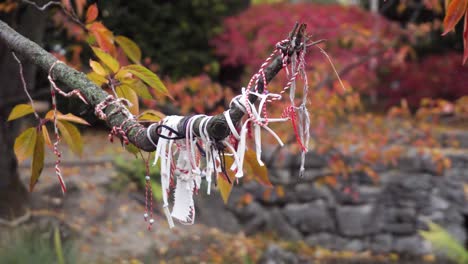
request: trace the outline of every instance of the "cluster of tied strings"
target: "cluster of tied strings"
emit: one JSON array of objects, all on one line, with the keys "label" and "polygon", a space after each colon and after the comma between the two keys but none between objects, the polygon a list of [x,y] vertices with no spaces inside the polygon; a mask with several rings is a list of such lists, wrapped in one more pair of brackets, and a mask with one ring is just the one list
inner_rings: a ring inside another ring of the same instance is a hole
[{"label": "cluster of tied strings", "polygon": [[[203,178],[207,183],[207,194],[210,194],[212,181],[222,177],[231,184],[232,180],[226,170],[231,170],[234,174],[236,179],[243,177],[243,169],[245,153],[248,147],[247,140],[252,133],[258,165],[264,166],[261,157],[262,150],[261,143],[261,130],[264,129],[276,139],[279,145],[283,146],[283,143],[277,134],[268,126],[270,123],[291,121],[302,152],[300,174],[304,173],[304,159],[309,141],[309,114],[306,106],[308,90],[308,84],[305,69],[305,59],[306,45],[301,43],[301,47],[294,47],[295,41],[285,40],[277,44],[277,48],[266,60],[261,66],[259,70],[251,79],[247,87],[243,88],[241,94],[232,99],[230,108],[235,106],[248,116],[243,122],[233,123],[228,109],[223,113],[231,133],[225,140],[216,140],[210,137],[208,130],[212,116],[198,115],[184,118],[180,116],[167,116],[160,122],[152,124],[147,130],[147,136],[156,148],[155,158],[153,166],[160,160],[161,181],[163,202],[163,210],[170,227],[174,226],[173,217],[184,224],[193,224],[195,217],[195,209],[193,195],[199,192]],[[282,65],[288,76],[288,82],[279,93],[268,92],[267,80],[265,70],[270,61],[278,54],[282,54]],[[281,99],[283,94],[290,90],[290,104],[279,118],[268,118],[268,104]],[[299,75],[303,80],[303,97],[300,104],[296,106],[296,81]],[[150,131],[156,131],[159,137],[157,144],[153,141]],[[230,167],[226,168],[225,156],[231,156],[233,161]],[[289,56],[286,51],[285,45],[290,45],[291,49],[298,51]],[[249,97],[252,93],[258,98],[256,103],[250,102]],[[172,193],[174,203],[171,210],[168,204]],[[184,132],[178,132],[181,124]],[[145,219],[149,216],[145,212]]]},{"label": "cluster of tied strings", "polygon": [[[193,195],[199,192],[203,178],[207,183],[207,194],[210,194],[212,180],[217,181],[218,176],[222,177],[232,185],[231,179],[226,170],[234,171],[236,179],[243,177],[243,167],[248,137],[253,133],[256,156],[259,165],[264,166],[261,157],[261,129],[263,128],[275,138],[279,145],[283,146],[283,142],[275,132],[269,127],[269,123],[291,121],[297,140],[302,152],[300,174],[303,175],[305,155],[309,141],[309,114],[306,106],[308,90],[308,83],[305,68],[305,56],[307,44],[301,43],[301,47],[295,47],[295,39],[279,41],[274,51],[264,62],[257,73],[253,75],[247,86],[243,88],[241,94],[232,99],[230,108],[235,106],[248,116],[243,122],[233,123],[228,110],[223,113],[231,133],[229,137],[223,140],[216,140],[210,137],[208,129],[212,116],[197,115],[186,118],[179,116],[168,116],[159,122],[151,125],[146,129],[148,140],[156,147],[156,151],[153,166],[160,160],[161,181],[163,202],[163,209],[170,227],[174,226],[173,217],[184,224],[194,224],[195,210]],[[139,125],[135,122],[129,126],[124,126],[127,122],[136,121],[134,116],[124,107],[116,107],[107,114],[103,111],[109,106],[114,105],[131,104],[128,100],[109,95],[95,107],[95,113],[101,120],[109,120],[110,116],[121,112],[127,119],[119,126],[113,126],[109,135],[109,140],[113,141],[114,136],[120,137],[123,144],[128,145],[129,141],[127,136],[129,131]],[[75,95],[87,104],[85,99],[77,89],[67,94],[58,88],[52,77],[52,70],[57,62],[52,65],[49,75],[54,114],[55,141],[54,149],[57,159],[55,168],[63,192],[67,191],[59,167],[61,155],[58,146],[60,139],[57,126],[56,92],[67,97]],[[289,80],[279,93],[272,93],[268,91],[267,81],[265,70],[271,60],[278,54],[282,54],[282,66],[286,71]],[[153,197],[148,159],[146,160],[145,209],[144,218],[148,223],[148,230],[153,226]],[[288,89],[290,93],[290,106],[284,109],[282,116],[278,118],[268,118],[268,104],[281,99]],[[303,90],[301,103],[296,106],[296,81],[299,75],[303,81]],[[231,166],[227,169],[225,156],[231,156],[234,160]],[[150,134],[153,129],[158,133],[158,143],[154,142]],[[250,102],[249,97],[252,93],[258,98],[256,103]],[[169,207],[169,199],[172,193],[174,202],[171,211]],[[286,51],[287,45],[294,51],[290,56]],[[178,127],[182,121],[184,133],[179,132]],[[139,129],[136,136],[145,130]]]}]

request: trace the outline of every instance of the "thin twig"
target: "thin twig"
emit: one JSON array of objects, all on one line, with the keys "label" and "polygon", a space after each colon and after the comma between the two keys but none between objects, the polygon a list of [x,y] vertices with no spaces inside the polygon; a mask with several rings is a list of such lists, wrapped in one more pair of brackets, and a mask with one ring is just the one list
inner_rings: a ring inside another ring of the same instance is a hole
[{"label": "thin twig", "polygon": [[24,76],[23,67],[21,62],[18,58],[14,52],[11,52],[14,58],[17,62],[19,66],[20,76],[22,83],[24,91],[26,94],[30,102],[34,112],[36,119],[40,120],[40,118],[37,112],[35,107],[34,102],[28,91],[26,82]]},{"label": "thin twig", "polygon": [[38,10],[43,11],[49,7],[53,5],[61,6],[61,4],[60,2],[52,1],[47,3],[42,6],[40,6],[35,2],[27,0],[22,0],[22,2],[29,4],[37,8]]},{"label": "thin twig", "polygon": [[337,78],[338,79],[343,90],[344,91],[346,91],[346,89],[340,77],[340,76],[337,71],[331,59],[327,53],[319,46],[316,47],[319,49],[320,49],[321,53],[325,55],[325,56],[328,60]]}]

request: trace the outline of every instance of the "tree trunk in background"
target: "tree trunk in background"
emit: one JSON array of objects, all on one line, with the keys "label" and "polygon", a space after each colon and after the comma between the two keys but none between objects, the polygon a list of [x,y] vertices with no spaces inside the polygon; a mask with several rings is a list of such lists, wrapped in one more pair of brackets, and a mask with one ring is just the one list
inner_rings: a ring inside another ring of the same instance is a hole
[{"label": "tree trunk in background", "polygon": [[[19,67],[17,63],[13,58],[8,48],[2,43],[0,43],[0,217],[4,219],[12,219],[24,214],[27,205],[28,193],[26,189],[19,179],[19,175],[17,169],[17,162],[14,154],[13,147],[14,140],[19,131],[18,126],[21,121],[7,122],[8,115],[14,105],[8,102],[9,98],[20,96],[24,94],[19,73]],[[0,19],[4,21],[32,40],[38,43],[42,42],[46,24],[46,14],[42,13],[31,6],[22,6],[7,14],[0,14]],[[34,89],[35,85],[36,67],[24,60],[24,76],[30,91]]]}]

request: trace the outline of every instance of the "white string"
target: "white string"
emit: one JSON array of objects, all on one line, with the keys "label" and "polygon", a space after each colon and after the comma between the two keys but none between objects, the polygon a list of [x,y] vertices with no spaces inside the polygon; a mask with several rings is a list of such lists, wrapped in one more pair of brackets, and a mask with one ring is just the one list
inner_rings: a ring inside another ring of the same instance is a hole
[{"label": "white string", "polygon": [[236,139],[239,139],[240,137],[238,132],[234,124],[233,123],[229,113],[229,110],[227,110],[223,112],[224,115],[231,132]]}]

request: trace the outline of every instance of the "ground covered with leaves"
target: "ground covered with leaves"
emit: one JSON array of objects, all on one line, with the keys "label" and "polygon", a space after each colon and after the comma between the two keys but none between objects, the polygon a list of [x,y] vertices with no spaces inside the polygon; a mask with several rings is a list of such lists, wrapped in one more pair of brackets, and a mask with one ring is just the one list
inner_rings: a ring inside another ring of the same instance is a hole
[{"label": "ground covered with leaves", "polygon": [[[63,197],[54,170],[54,154],[46,155],[46,167],[40,180],[31,196],[31,210],[28,218],[16,226],[1,229],[0,252],[1,259],[14,260],[18,263],[28,263],[32,260],[53,261],[59,263],[244,263],[399,263],[434,262],[434,256],[425,256],[421,259],[405,260],[396,254],[382,255],[375,255],[370,252],[334,252],[321,248],[313,248],[300,241],[296,242],[283,241],[270,234],[258,234],[249,238],[243,233],[232,234],[198,223],[192,226],[177,224],[175,228],[170,230],[163,215],[157,213],[153,230],[147,232],[147,226],[143,219],[144,207],[144,193],[134,179],[145,175],[128,176],[129,172],[122,173],[122,163],[131,164],[132,155],[123,150],[117,142],[111,144],[106,141],[107,135],[103,132],[90,131],[85,133],[83,139],[87,146],[81,158],[75,156],[65,148],[62,168],[69,192]],[[29,166],[27,162],[21,165],[21,173],[26,183],[29,178]],[[161,204],[156,200],[155,207],[160,208]],[[24,258],[29,255],[29,260]]]}]

